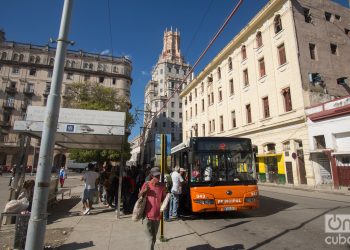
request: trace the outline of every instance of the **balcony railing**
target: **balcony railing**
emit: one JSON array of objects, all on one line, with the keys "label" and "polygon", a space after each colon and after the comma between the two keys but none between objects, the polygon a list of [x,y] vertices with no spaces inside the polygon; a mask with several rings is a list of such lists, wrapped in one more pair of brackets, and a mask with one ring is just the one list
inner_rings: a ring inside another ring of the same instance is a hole
[{"label": "balcony railing", "polygon": [[47,97],[49,95],[50,91],[50,89],[46,89],[43,94],[43,96]]},{"label": "balcony railing", "polygon": [[9,109],[14,109],[14,102],[6,101],[3,102],[3,107]]},{"label": "balcony railing", "polygon": [[34,95],[34,89],[32,88],[25,88],[23,91],[24,94],[29,95]]},{"label": "balcony railing", "polygon": [[5,91],[8,93],[12,93],[13,94],[17,92],[17,88],[12,86],[7,86],[9,87],[6,87]]},{"label": "balcony railing", "polygon": [[3,128],[7,128],[11,126],[11,125],[10,121],[0,121],[0,126]]},{"label": "balcony railing", "polygon": [[28,106],[28,103],[23,103],[22,102],[21,107],[22,110],[26,110]]}]

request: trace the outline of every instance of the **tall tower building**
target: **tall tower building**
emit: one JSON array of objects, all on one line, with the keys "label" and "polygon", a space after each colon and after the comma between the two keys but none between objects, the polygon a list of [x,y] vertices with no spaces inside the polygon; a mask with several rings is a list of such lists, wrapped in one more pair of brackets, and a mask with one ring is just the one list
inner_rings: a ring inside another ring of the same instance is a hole
[{"label": "tall tower building", "polygon": [[157,63],[152,70],[152,77],[145,87],[144,108],[145,112],[144,117],[144,128],[141,140],[141,163],[145,163],[152,164],[155,158],[155,138],[156,134],[167,134],[171,135],[171,147],[179,144],[182,140],[182,103],[179,98],[178,94],[187,84],[191,80],[189,76],[183,84],[183,80],[190,70],[191,66],[186,64],[183,56],[180,50],[180,32],[171,30],[164,31],[163,45],[163,49]]}]

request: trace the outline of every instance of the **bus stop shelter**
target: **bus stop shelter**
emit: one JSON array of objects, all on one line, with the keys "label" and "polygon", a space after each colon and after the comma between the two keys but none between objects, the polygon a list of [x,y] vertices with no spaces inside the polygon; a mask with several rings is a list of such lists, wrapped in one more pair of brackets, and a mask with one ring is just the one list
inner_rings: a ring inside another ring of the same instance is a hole
[{"label": "bus stop shelter", "polygon": [[[123,140],[125,133],[125,112],[120,112],[76,109],[60,108],[60,110],[55,141],[56,145],[69,149],[109,149],[120,150],[122,146]],[[44,124],[45,112],[46,107],[40,106],[29,106],[25,120],[15,121],[14,126],[14,132],[20,133],[35,138],[41,138]]]}]

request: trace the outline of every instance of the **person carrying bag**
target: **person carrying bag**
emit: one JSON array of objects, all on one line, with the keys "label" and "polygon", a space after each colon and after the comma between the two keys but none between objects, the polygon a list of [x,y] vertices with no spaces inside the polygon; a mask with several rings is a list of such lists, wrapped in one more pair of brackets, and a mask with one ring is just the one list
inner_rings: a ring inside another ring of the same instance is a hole
[{"label": "person carrying bag", "polygon": [[149,188],[148,185],[148,181],[146,184],[146,192],[143,193],[143,195],[140,195],[134,206],[132,216],[132,220],[136,222],[137,221],[144,218],[144,214],[147,198],[147,192]]}]

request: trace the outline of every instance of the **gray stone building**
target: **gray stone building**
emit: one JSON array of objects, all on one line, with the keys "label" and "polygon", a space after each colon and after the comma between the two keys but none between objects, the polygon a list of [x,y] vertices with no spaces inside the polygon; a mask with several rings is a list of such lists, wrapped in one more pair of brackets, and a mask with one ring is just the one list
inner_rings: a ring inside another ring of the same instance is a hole
[{"label": "gray stone building", "polygon": [[[0,133],[0,165],[13,165],[16,161],[16,156],[19,152],[19,148],[18,135],[12,132],[13,125],[15,120],[19,120],[25,117],[28,105],[41,106],[45,106],[49,95],[55,55],[55,48],[45,45],[36,45],[6,41],[3,32],[0,32]],[[127,58],[96,54],[79,51],[68,50],[66,57],[63,81],[62,85],[61,104],[64,104],[64,99],[65,87],[70,84],[76,82],[96,82],[104,86],[117,89],[117,94],[125,99],[131,109],[130,90],[132,82],[131,74],[132,68],[132,62]],[[38,161],[39,147],[39,140],[33,139],[29,150],[28,165],[36,166]],[[60,154],[65,151],[60,149],[55,151],[54,160],[54,164],[60,159],[66,160],[65,154]]]},{"label": "gray stone building", "polygon": [[186,63],[184,58],[180,50],[180,32],[169,30],[164,32],[163,49],[157,63],[152,70],[152,77],[145,87],[144,108],[144,126],[141,141],[141,163],[146,163],[150,164],[154,161],[155,151],[155,138],[156,134],[169,134],[171,137],[171,147],[179,144],[182,140],[182,102],[180,101],[178,93],[191,79],[187,76],[186,83],[182,84],[183,79],[188,75],[191,69],[190,65]]}]

